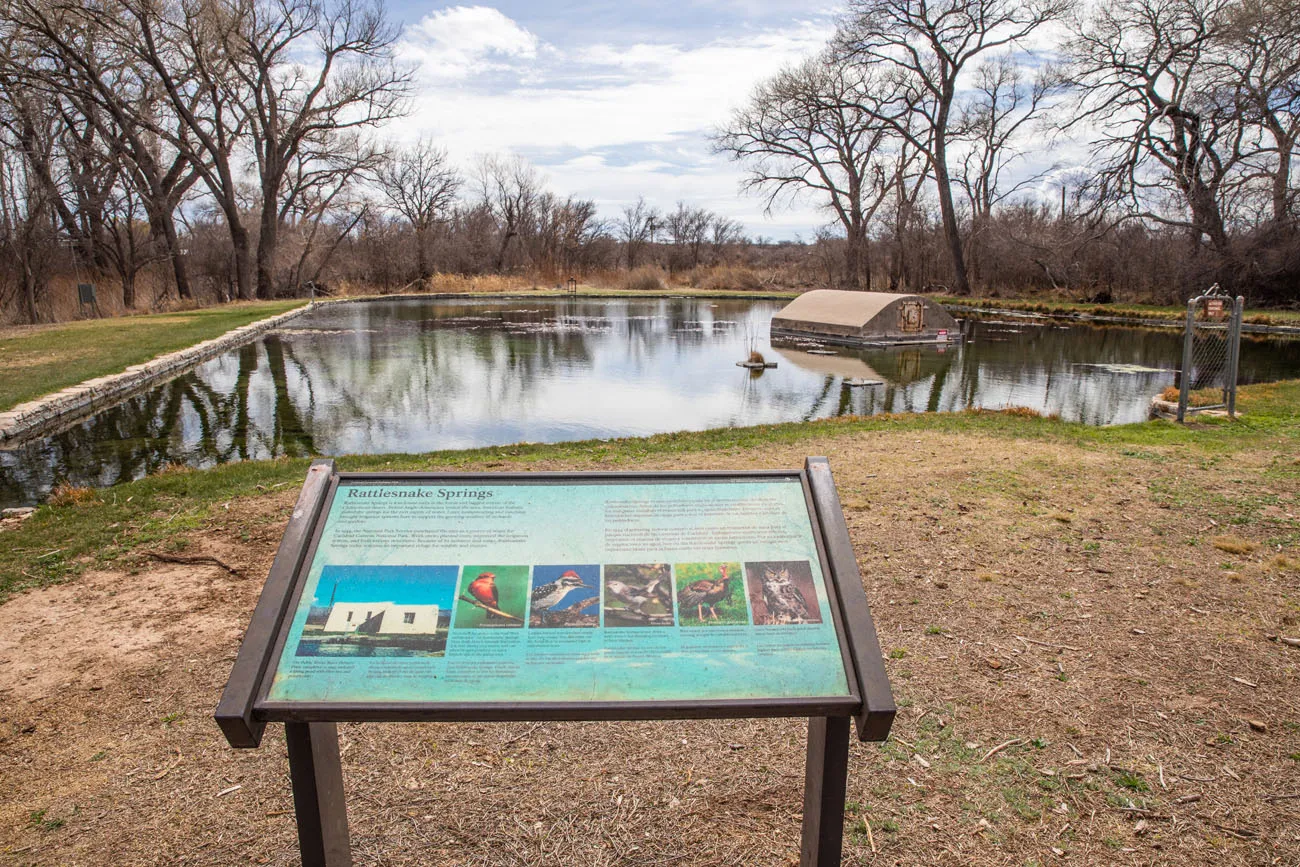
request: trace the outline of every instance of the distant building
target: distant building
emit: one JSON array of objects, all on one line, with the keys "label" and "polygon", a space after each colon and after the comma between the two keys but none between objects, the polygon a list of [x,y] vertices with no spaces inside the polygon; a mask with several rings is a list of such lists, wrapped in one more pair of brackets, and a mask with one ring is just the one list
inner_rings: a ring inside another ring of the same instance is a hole
[{"label": "distant building", "polygon": [[942,306],[923,296],[902,294],[831,290],[815,290],[801,294],[775,315],[771,322],[771,337],[811,338],[827,342],[858,346],[890,345],[955,341],[960,338],[958,323]]},{"label": "distant building", "polygon": [[390,635],[403,635],[408,634],[431,635],[437,632],[440,609],[438,605],[420,604],[399,604],[391,602],[335,602],[331,609],[323,629],[326,633]]}]

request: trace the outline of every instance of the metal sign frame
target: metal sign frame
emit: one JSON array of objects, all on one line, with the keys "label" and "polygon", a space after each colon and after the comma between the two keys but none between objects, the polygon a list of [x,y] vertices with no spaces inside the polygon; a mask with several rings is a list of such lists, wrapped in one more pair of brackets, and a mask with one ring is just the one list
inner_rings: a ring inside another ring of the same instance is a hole
[{"label": "metal sign frame", "polygon": [[[233,748],[257,748],[268,723],[284,722],[304,867],[337,867],[351,863],[336,727],[337,722],[613,720],[786,717],[808,717],[809,726],[801,864],[822,867],[840,864],[851,718],[862,741],[882,741],[887,737],[896,709],[849,534],[827,459],[809,457],[801,471],[630,473],[337,473],[331,460],[318,460],[310,467],[214,717]],[[424,482],[436,484],[532,484],[689,483],[800,479],[821,565],[850,695],[815,698],[495,703],[275,702],[266,697],[334,495],[341,482]]]},{"label": "metal sign frame", "polygon": [[[1216,283],[1203,294],[1192,297],[1187,301],[1182,359],[1179,375],[1179,396],[1176,414],[1177,423],[1185,422],[1187,415],[1207,410],[1226,409],[1229,418],[1235,418],[1244,297],[1239,295],[1233,298]],[[1196,333],[1198,327],[1223,330],[1226,355],[1223,359],[1222,382],[1223,402],[1218,404],[1196,407],[1189,406],[1193,374],[1197,366]],[[1198,314],[1203,310],[1205,319],[1198,322]]]}]

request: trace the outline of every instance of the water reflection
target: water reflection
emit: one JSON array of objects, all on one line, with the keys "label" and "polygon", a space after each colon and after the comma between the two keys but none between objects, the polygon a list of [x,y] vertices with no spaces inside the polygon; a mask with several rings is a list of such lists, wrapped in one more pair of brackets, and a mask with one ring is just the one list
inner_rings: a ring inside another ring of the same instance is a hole
[{"label": "water reflection", "polygon": [[[1172,382],[1182,345],[1177,331],[963,321],[964,344],[949,346],[833,351],[802,345],[771,347],[766,332],[779,303],[693,299],[572,299],[376,302],[326,307],[293,321],[292,327],[264,337],[43,440],[0,454],[0,504],[38,501],[58,479],[100,487],[139,477],[171,463],[203,467],[225,462],[288,455],[412,452],[526,441],[563,441],[857,414],[1023,406],[1094,424],[1140,420],[1151,395]],[[1300,341],[1245,340],[1240,363],[1244,382],[1300,375]],[[755,374],[734,367],[752,344],[781,366]],[[882,387],[852,388],[852,379],[882,380]]]}]

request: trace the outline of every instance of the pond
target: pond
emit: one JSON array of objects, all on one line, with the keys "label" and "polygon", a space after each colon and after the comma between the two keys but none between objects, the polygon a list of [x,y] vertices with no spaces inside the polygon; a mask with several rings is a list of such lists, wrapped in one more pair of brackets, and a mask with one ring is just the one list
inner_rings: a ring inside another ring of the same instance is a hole
[{"label": "pond", "polygon": [[[0,453],[0,505],[38,502],[58,480],[97,487],[130,480],[174,463],[202,468],[229,461],[314,454],[411,453],[528,441],[546,442],[627,436],[859,414],[1021,406],[1096,425],[1145,419],[1150,397],[1173,382],[1182,349],[1178,330],[1101,327],[1027,321],[962,321],[963,342],[947,347],[859,350],[769,345],[768,325],[783,302],[693,298],[504,298],[381,301],[323,306],[265,336],[44,439]],[[1242,382],[1300,376],[1300,340],[1243,340]],[[755,374],[735,366],[752,344],[779,367]],[[883,381],[876,387],[850,387],[854,379]]]}]

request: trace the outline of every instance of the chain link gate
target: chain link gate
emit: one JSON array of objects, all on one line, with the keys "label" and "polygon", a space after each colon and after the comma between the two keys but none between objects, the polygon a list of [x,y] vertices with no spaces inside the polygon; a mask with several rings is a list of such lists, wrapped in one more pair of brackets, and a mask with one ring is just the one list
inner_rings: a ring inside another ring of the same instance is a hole
[{"label": "chain link gate", "polygon": [[[1229,416],[1234,418],[1238,371],[1242,315],[1244,300],[1243,296],[1231,297],[1215,283],[1205,294],[1189,299],[1187,308],[1182,363],[1179,374],[1178,422],[1184,422],[1187,414],[1214,409],[1226,409]],[[1191,407],[1192,393],[1205,390],[1217,390],[1217,401]]]}]

